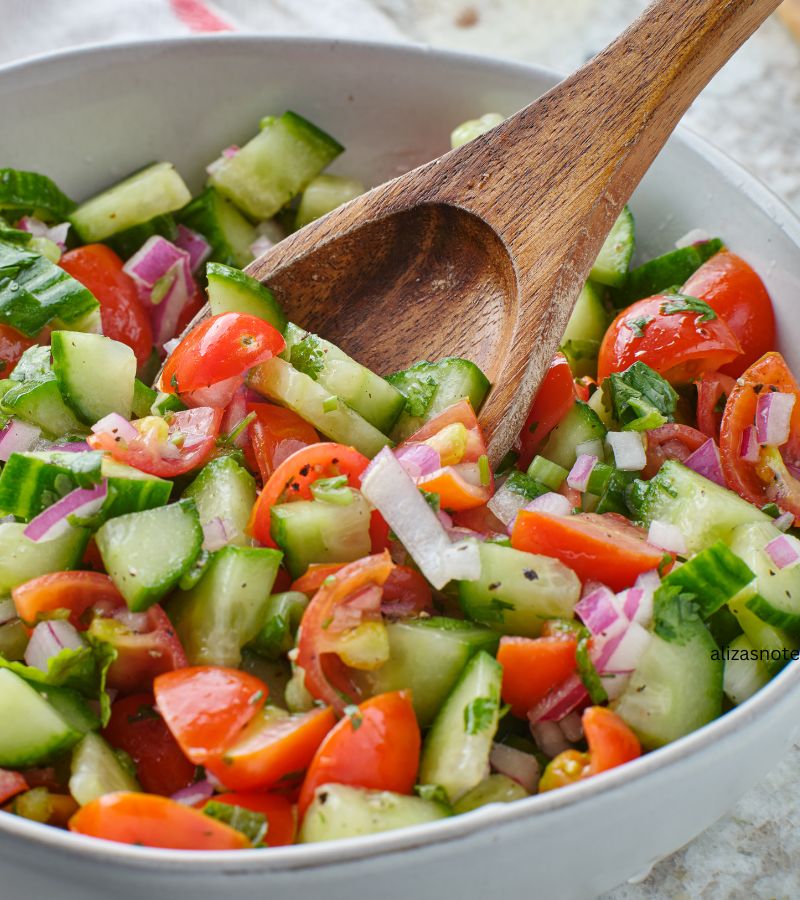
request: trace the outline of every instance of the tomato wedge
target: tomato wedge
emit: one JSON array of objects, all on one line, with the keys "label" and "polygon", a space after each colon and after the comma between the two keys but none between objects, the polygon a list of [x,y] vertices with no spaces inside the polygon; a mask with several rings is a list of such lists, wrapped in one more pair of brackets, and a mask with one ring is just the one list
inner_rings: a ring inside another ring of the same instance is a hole
[{"label": "tomato wedge", "polygon": [[633,525],[623,517],[614,513],[595,514],[585,513],[569,516],[558,516],[537,511],[523,510],[518,514],[512,536],[512,546],[517,549],[553,557],[560,560],[575,571],[582,581],[597,580],[617,591],[630,587],[640,574],[658,568],[665,556],[664,552],[646,542],[643,530]]},{"label": "tomato wedge", "polygon": [[697,412],[696,416],[698,429],[708,437],[718,440],[720,431],[722,416],[727,399],[733,389],[735,381],[732,377],[721,372],[705,373],[697,383]]},{"label": "tomato wedge", "polygon": [[522,718],[553,689],[559,686],[576,671],[577,639],[571,635],[560,635],[552,637],[542,637],[533,639],[520,637],[505,637],[501,638],[496,660],[503,666],[502,697],[504,702],[509,704],[514,715]]},{"label": "tomato wedge", "polygon": [[393,566],[389,553],[385,551],[347,564],[323,583],[311,600],[303,615],[297,649],[296,663],[305,672],[305,686],[314,697],[329,705],[339,714],[343,713],[348,699],[358,698],[358,692],[351,680],[344,662],[334,653],[324,649],[338,634],[333,630],[336,608],[346,606],[348,600],[373,587],[382,588],[392,572]]},{"label": "tomato wedge", "polygon": [[109,576],[98,572],[80,571],[69,571],[47,574],[33,579],[13,589],[12,596],[18,615],[26,624],[33,626],[42,615],[61,610],[69,611],[69,622],[79,630],[85,630],[89,624],[84,617],[87,610],[98,605],[111,609],[124,605],[124,600]]},{"label": "tomato wedge", "polygon": [[597,706],[587,707],[582,716],[582,725],[589,748],[590,765],[588,774],[595,775],[638,758],[641,754],[641,746],[637,737],[620,716],[608,708]]},{"label": "tomato wedge", "polygon": [[328,734],[317,751],[305,777],[299,799],[299,810],[301,818],[312,801],[317,788],[327,783],[336,783],[376,790],[410,793],[415,783],[419,762],[421,737],[409,692],[400,691],[378,695],[367,700],[340,721]]},{"label": "tomato wedge", "polygon": [[249,427],[249,436],[253,461],[260,474],[265,485],[281,463],[294,453],[310,445],[321,442],[319,436],[313,427],[292,410],[271,404],[249,402],[246,407],[248,413],[254,413],[256,417]]},{"label": "tomato wedge", "polygon": [[24,352],[36,343],[34,339],[29,339],[12,327],[4,324],[0,324],[0,378],[6,379],[13,371],[17,363]]},{"label": "tomato wedge", "polygon": [[645,432],[647,447],[647,460],[645,468],[642,473],[642,478],[649,479],[657,473],[664,461],[672,458],[682,462],[707,441],[708,437],[700,431],[689,426],[675,423],[668,423]]},{"label": "tomato wedge", "polygon": [[234,312],[226,312],[213,316],[199,324],[183,338],[166,362],[160,381],[161,389],[168,393],[182,393],[195,391],[244,374],[252,367],[277,355],[285,348],[285,340],[278,330],[258,316]]},{"label": "tomato wedge", "polygon": [[324,737],[336,723],[336,717],[331,708],[317,708],[302,714],[290,715],[275,707],[264,707],[221,755],[207,760],[206,767],[227,788],[239,791],[293,786],[299,781],[301,773],[307,768]]},{"label": "tomato wedge", "polygon": [[212,799],[217,802],[240,807],[264,814],[267,820],[267,833],[263,842],[269,847],[286,846],[294,843],[296,828],[296,822],[294,808],[289,799],[282,795],[257,792],[238,792],[218,794]]},{"label": "tomato wedge", "polygon": [[104,795],[82,807],[69,821],[69,830],[89,836],[137,846],[185,850],[234,850],[250,848],[250,843],[244,834],[197,810],[167,798],[147,793],[117,792]]},{"label": "tomato wedge", "polygon": [[14,796],[29,789],[28,783],[23,775],[18,772],[4,769],[0,769],[0,804],[4,803]]},{"label": "tomato wedge", "polygon": [[519,437],[520,451],[518,466],[525,471],[550,432],[561,420],[574,404],[577,397],[574,380],[566,357],[561,353],[556,353],[544,377],[530,408],[527,418]]},{"label": "tomato wedge", "polygon": [[158,710],[186,756],[195,764],[200,765],[220,756],[242,730],[255,716],[263,706],[268,695],[268,686],[259,679],[247,673],[234,669],[211,666],[195,666],[161,675],[154,680],[153,688]]}]

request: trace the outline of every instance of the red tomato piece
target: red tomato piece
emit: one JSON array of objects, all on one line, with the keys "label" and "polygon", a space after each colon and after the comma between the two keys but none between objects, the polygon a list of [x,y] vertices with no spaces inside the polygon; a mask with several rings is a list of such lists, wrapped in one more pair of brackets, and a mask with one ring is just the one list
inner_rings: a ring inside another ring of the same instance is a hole
[{"label": "red tomato piece", "polygon": [[242,833],[200,811],[167,798],[151,794],[134,792],[116,792],[104,795],[82,807],[69,821],[69,830],[93,837],[139,846],[185,850],[235,850],[250,848],[250,842]]},{"label": "red tomato piece", "polygon": [[649,479],[655,475],[667,459],[674,459],[683,462],[696,450],[708,440],[707,436],[698,430],[686,425],[672,423],[668,423],[645,432],[647,444],[647,461],[646,466],[642,473],[642,478]]},{"label": "red tomato piece", "polygon": [[404,565],[395,565],[383,586],[383,596],[381,604],[381,611],[383,615],[394,617],[417,616],[423,613],[433,614],[433,601],[431,588],[425,578],[416,570]]},{"label": "red tomato piece", "polygon": [[194,763],[200,765],[220,756],[242,730],[255,716],[263,706],[268,695],[268,686],[258,678],[239,670],[212,666],[195,666],[164,674],[154,679],[153,690],[159,712],[186,756]]},{"label": "red tomato piece", "polygon": [[518,514],[512,536],[512,546],[517,549],[552,557],[560,560],[575,571],[582,581],[599,580],[616,592],[631,586],[640,574],[658,568],[666,554],[661,550],[646,542],[643,530],[633,525],[622,516],[612,513],[597,514],[585,513],[568,516],[558,516],[537,511],[522,511]]},{"label": "red tomato piece", "polygon": [[102,734],[113,747],[120,749],[129,754],[136,766],[138,780],[146,792],[160,795],[169,796],[194,782],[196,768],[185,756],[160,715],[155,709],[155,699],[151,693],[141,693],[116,700],[112,705],[110,719]]},{"label": "red tomato piece", "polygon": [[313,799],[316,789],[324,784],[335,783],[406,794],[413,789],[418,769],[421,740],[419,728],[408,691],[401,691],[378,695],[364,702],[350,715],[345,716],[329,733],[318,749],[304,780],[299,800],[299,810],[301,819]]},{"label": "red tomato piece", "polygon": [[194,317],[204,306],[207,301],[205,293],[201,288],[196,287],[194,294],[188,300],[179,314],[175,330],[175,335],[179,337],[189,325]]},{"label": "red tomato piece", "polygon": [[498,534],[506,536],[506,527],[486,505],[469,510],[456,513],[452,516],[455,527],[467,528],[480,534],[487,535]]},{"label": "red tomato piece", "polygon": [[716,441],[719,437],[722,415],[727,399],[733,389],[735,382],[733,378],[720,372],[705,373],[697,383],[697,425],[699,430]]},{"label": "red tomato piece", "polygon": [[64,253],[58,265],[91,291],[100,304],[100,312],[103,332],[106,336],[130,346],[134,353],[140,366],[149,359],[153,348],[153,334],[149,317],[140,300],[135,282],[123,269],[123,261],[109,248],[101,244],[90,244]]},{"label": "red tomato piece", "polygon": [[168,359],[161,377],[161,389],[168,393],[191,392],[243,374],[254,366],[275,356],[285,348],[285,340],[278,330],[259,317],[241,313],[227,312],[213,316],[196,326],[180,342]]},{"label": "red tomato piece", "polygon": [[594,706],[586,709],[582,716],[583,729],[589,748],[590,767],[587,775],[595,775],[638,758],[641,754],[641,745],[635,734],[617,714],[605,707]]},{"label": "red tomato piece", "polygon": [[722,368],[721,372],[736,378],[764,354],[775,349],[776,337],[775,317],[771,299],[760,277],[743,259],[727,250],[716,254],[696,271],[684,285],[682,293],[699,298],[708,303],[725,322],[738,340],[742,349],[742,356]]},{"label": "red tomato piece", "polygon": [[263,842],[269,847],[286,846],[294,843],[296,828],[296,820],[294,808],[289,799],[282,795],[257,792],[239,792],[237,793],[224,793],[213,797],[214,801],[244,808],[255,812],[264,814],[267,820],[267,833]]},{"label": "red tomato piece", "polygon": [[12,589],[12,597],[18,614],[26,624],[33,626],[43,615],[60,610],[69,611],[69,622],[80,630],[85,630],[90,623],[83,617],[88,610],[96,606],[114,609],[124,604],[124,600],[109,576],[98,572],[80,571],[69,571],[42,575]]},{"label": "red tomato piece", "polygon": [[310,445],[321,442],[319,436],[315,429],[295,412],[286,408],[267,403],[251,403],[246,406],[248,413],[255,413],[256,417],[249,427],[249,434],[253,458],[265,484],[281,463],[294,453]]},{"label": "red tomato piece", "polygon": [[554,637],[542,637],[534,639],[519,637],[501,637],[497,658],[503,669],[502,694],[503,701],[509,704],[514,715],[522,718],[553,689],[562,684],[577,668],[576,655],[577,639],[570,635],[561,635]]},{"label": "red tomato piece", "polygon": [[530,408],[525,424],[520,433],[520,452],[518,463],[519,469],[526,470],[548,435],[574,405],[577,395],[572,373],[566,358],[562,353],[557,353],[545,375]]},{"label": "red tomato piece", "polygon": [[24,776],[18,772],[4,769],[0,769],[0,804],[4,803],[16,795],[29,789],[29,785]]},{"label": "red tomato piece", "polygon": [[739,341],[720,315],[708,321],[702,321],[702,315],[690,309],[670,313],[669,308],[680,308],[680,298],[666,294],[640,300],[619,313],[607,330],[600,347],[598,362],[598,382],[602,382],[612,372],[623,371],[639,360],[643,362],[673,383],[688,383],[705,372],[717,370],[738,357],[742,351]]},{"label": "red tomato piece", "polygon": [[0,324],[0,378],[6,379],[13,371],[20,358],[25,351],[37,342],[33,339],[29,339],[12,327],[4,324]]}]

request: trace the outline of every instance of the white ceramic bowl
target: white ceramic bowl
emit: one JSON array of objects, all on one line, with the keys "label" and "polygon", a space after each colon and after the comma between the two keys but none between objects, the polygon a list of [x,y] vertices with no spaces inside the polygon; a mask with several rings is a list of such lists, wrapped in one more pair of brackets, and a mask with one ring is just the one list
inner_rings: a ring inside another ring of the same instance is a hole
[{"label": "white ceramic bowl", "polygon": [[[144,897],[210,900],[268,897],[272,900],[379,898],[501,897],[519,893],[556,900],[591,897],[627,879],[704,830],[775,763],[799,734],[800,666],[793,662],[752,700],[703,729],[633,763],[572,787],[509,805],[495,805],[439,823],[356,840],[247,853],[194,854],[138,848],[89,839],[0,814],[0,895],[32,898],[140,900]],[[292,107],[340,138],[348,149],[335,168],[375,184],[446,150],[452,126],[489,110],[512,113],[551,85],[556,77],[535,68],[418,48],[319,40],[220,37],[90,48],[25,62],[0,70],[0,164],[44,171],[78,199],[155,158],[173,160],[194,189],[202,185],[205,164],[224,146],[248,137],[262,114]],[[776,301],[783,345],[796,371],[800,369],[800,320],[792,313],[800,293],[800,224],[778,200],[730,160],[685,130],[670,142],[635,195],[633,203],[642,256],[668,250],[676,238],[695,226],[722,236],[760,271]]]}]

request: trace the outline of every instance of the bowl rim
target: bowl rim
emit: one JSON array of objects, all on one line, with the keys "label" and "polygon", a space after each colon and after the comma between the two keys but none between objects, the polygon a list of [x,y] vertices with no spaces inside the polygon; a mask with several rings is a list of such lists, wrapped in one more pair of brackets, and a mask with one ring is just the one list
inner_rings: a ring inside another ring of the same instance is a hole
[{"label": "bowl rim", "polygon": [[[244,853],[240,851],[189,851],[139,847],[76,834],[8,814],[0,815],[0,836],[9,836],[76,860],[111,863],[121,868],[145,866],[162,874],[203,876],[222,869],[231,874],[275,873],[320,868],[454,842],[493,827],[509,825],[533,815],[543,815],[605,794],[618,793],[631,781],[640,781],[663,769],[671,768],[721,741],[730,742],[744,725],[762,720],[800,685],[800,664],[795,657],[769,683],[751,698],[693,733],[622,766],[562,790],[536,795],[508,804],[492,804],[472,812],[425,824],[373,835],[321,843],[270,848],[268,853]],[[375,53],[414,58],[424,57],[506,73],[537,77],[555,84],[563,75],[542,66],[434,47],[416,42],[403,43],[297,35],[218,33],[83,44],[63,50],[28,56],[0,66],[0,80],[45,66],[70,66],[72,61],[109,54],[111,66],[118,55],[221,44],[285,45],[310,51],[340,49],[365,54]],[[671,139],[713,165],[723,178],[755,205],[800,249],[800,219],[784,201],[742,165],[685,125],[679,125]]]}]

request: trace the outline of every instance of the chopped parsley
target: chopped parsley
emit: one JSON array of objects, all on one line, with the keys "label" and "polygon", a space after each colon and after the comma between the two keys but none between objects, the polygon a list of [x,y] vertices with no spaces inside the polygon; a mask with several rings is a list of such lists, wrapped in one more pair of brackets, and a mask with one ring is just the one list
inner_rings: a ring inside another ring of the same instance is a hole
[{"label": "chopped parsley", "polygon": [[290,356],[290,362],[293,367],[316,381],[325,364],[325,352],[318,337],[312,334],[307,334],[302,340],[291,347]]},{"label": "chopped parsley", "polygon": [[681,294],[676,291],[665,292],[667,299],[660,305],[660,312],[664,315],[668,315],[687,312],[698,314],[700,323],[717,319],[717,314],[710,305],[701,299]]},{"label": "chopped parsley", "polygon": [[640,315],[628,318],[623,323],[633,332],[636,337],[643,337],[647,325],[653,320],[653,316]]},{"label": "chopped parsley", "polygon": [[492,727],[498,711],[498,703],[496,698],[490,697],[477,697],[464,708],[464,727],[467,735],[476,735]]}]

